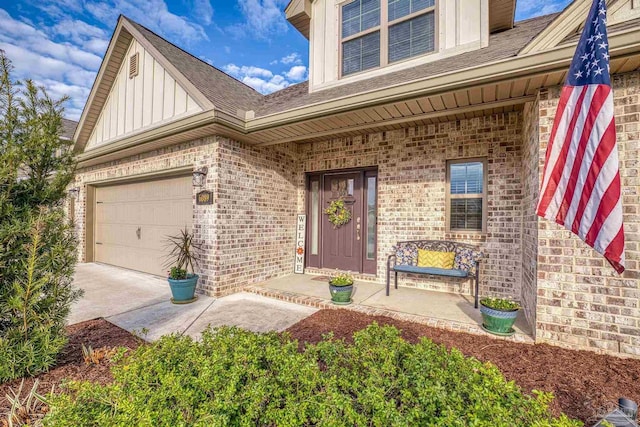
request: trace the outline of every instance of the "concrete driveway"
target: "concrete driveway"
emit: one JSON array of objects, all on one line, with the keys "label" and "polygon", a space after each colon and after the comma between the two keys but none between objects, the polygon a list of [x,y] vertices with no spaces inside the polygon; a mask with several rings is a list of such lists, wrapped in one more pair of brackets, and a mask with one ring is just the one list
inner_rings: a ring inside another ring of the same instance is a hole
[{"label": "concrete driveway", "polygon": [[100,264],[89,263],[77,265],[74,280],[76,285],[85,291],[84,296],[72,306],[69,322],[71,324],[101,317],[129,331],[141,334],[143,330],[148,330],[144,338],[154,340],[163,335],[178,332],[197,338],[208,325],[215,326],[229,325],[241,327],[256,332],[281,331],[314,313],[316,309],[276,300],[244,292],[216,299],[202,295],[194,303],[183,305],[175,305],[170,302],[171,293],[166,279],[138,272]]}]

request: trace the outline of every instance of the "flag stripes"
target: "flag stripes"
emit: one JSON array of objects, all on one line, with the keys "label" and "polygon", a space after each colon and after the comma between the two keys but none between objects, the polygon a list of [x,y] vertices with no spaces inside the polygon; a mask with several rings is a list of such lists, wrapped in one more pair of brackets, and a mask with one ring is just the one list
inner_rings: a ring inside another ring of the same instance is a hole
[{"label": "flag stripes", "polygon": [[546,154],[544,170],[537,211],[538,215],[561,225],[574,233],[606,258],[619,274],[624,271],[624,234],[621,186],[615,129],[613,95],[610,82],[608,44],[606,32],[606,5],[603,0],[594,0],[571,66],[566,83],[562,90]]}]

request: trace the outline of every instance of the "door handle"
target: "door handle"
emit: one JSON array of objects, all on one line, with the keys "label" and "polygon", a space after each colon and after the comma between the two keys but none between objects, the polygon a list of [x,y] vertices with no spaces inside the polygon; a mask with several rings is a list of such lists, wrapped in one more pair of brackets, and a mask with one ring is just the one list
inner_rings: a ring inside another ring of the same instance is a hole
[{"label": "door handle", "polygon": [[356,232],[357,237],[356,235],[358,242],[361,238],[360,234],[361,226],[361,221],[360,217],[357,217]]},{"label": "door handle", "polygon": [[140,239],[141,237],[141,227],[138,227],[136,231],[137,238]]}]

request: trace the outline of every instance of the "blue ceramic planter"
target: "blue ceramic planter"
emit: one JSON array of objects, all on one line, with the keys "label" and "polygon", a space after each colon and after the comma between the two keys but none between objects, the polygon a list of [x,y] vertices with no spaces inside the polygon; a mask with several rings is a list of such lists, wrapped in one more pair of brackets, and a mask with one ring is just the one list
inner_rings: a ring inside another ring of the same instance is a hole
[{"label": "blue ceramic planter", "polygon": [[514,334],[513,324],[514,324],[518,315],[518,310],[512,310],[506,311],[493,309],[486,306],[481,303],[480,310],[483,319],[483,323],[482,327],[487,331],[496,335],[505,336],[509,336]]},{"label": "blue ceramic planter", "polygon": [[178,304],[191,302],[195,300],[195,291],[197,283],[199,276],[194,274],[182,280],[176,280],[169,278],[168,279],[173,297],[171,302]]}]

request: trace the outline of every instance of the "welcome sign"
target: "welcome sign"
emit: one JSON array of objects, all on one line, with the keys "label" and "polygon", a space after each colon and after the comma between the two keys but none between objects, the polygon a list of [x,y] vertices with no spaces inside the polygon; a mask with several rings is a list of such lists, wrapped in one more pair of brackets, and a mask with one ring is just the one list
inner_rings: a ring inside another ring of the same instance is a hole
[{"label": "welcome sign", "polygon": [[297,215],[296,230],[296,243],[295,254],[294,269],[294,273],[299,274],[303,274],[304,272],[305,245],[306,233],[306,215],[302,214]]}]

